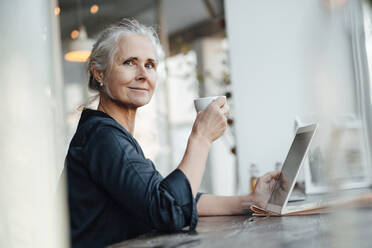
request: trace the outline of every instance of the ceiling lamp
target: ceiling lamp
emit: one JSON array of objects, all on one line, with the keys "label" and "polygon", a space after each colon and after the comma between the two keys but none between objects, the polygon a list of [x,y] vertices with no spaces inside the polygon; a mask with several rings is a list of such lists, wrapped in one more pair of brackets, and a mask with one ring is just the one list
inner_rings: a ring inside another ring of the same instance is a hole
[{"label": "ceiling lamp", "polygon": [[70,43],[68,51],[64,56],[65,60],[72,62],[86,62],[90,55],[94,42],[94,40],[88,38],[86,31],[84,27],[85,26],[81,26],[79,32],[79,36]]},{"label": "ceiling lamp", "polygon": [[57,6],[56,8],[55,6],[54,13],[56,16],[60,14],[60,7]]},{"label": "ceiling lamp", "polygon": [[77,0],[76,3],[77,18],[79,26],[79,32],[77,32],[78,35],[76,39],[72,40],[69,45],[68,52],[64,55],[65,60],[73,62],[86,62],[90,55],[94,42],[94,41],[88,38],[87,33],[82,23],[81,12],[81,0]]},{"label": "ceiling lamp", "polygon": [[90,11],[91,14],[96,14],[99,10],[99,6],[95,4],[91,6]]}]

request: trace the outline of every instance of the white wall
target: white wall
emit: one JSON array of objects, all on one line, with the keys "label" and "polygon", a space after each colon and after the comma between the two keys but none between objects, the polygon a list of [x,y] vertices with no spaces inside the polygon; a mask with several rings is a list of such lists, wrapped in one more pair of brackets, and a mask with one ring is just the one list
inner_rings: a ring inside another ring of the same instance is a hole
[{"label": "white wall", "polygon": [[66,218],[63,211],[64,201],[58,202],[58,211],[55,207],[56,193],[56,188],[63,161],[61,152],[64,140],[61,103],[62,97],[62,84],[60,64],[59,43],[59,30],[56,18],[53,13],[56,1],[43,0],[33,1],[16,1],[0,1],[0,28],[1,36],[0,45],[2,52],[0,59],[0,70],[2,77],[0,96],[1,101],[0,110],[0,210],[0,247],[68,247],[68,236]]},{"label": "white wall", "polygon": [[347,27],[345,23],[345,14],[344,5],[333,9],[324,4],[328,1],[314,0],[285,0],[281,1],[269,0],[225,0],[225,9],[231,60],[231,70],[236,119],[238,151],[238,156],[240,171],[241,192],[248,192],[248,166],[253,162],[258,164],[261,174],[274,169],[275,162],[284,160],[293,136],[294,118],[298,116],[307,116],[315,113],[328,119],[332,116],[354,112],[352,59]]}]

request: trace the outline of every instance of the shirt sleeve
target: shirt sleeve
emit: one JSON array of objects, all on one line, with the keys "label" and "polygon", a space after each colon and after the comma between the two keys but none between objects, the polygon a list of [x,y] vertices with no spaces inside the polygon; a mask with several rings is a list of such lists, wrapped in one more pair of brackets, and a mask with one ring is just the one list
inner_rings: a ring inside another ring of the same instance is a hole
[{"label": "shirt sleeve", "polygon": [[188,180],[182,171],[177,169],[164,178],[159,174],[150,160],[146,159],[136,150],[136,146],[123,134],[110,128],[106,128],[96,132],[87,145],[85,151],[86,164],[93,180],[99,185],[116,201],[122,206],[124,210],[148,224],[154,229],[168,231],[176,231],[188,226],[190,231],[194,230],[198,221],[198,217],[196,207],[196,201],[192,194],[191,187]]},{"label": "shirt sleeve", "polygon": [[203,194],[205,193],[198,192],[195,198],[196,204],[198,202],[202,194]]}]

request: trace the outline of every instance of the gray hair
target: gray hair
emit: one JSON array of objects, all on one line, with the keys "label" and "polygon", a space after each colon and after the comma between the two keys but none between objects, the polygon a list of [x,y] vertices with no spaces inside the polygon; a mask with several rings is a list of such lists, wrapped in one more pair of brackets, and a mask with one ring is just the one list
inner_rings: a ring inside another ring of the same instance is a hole
[{"label": "gray hair", "polygon": [[[149,38],[153,44],[155,48],[158,61],[163,61],[164,53],[162,49],[157,35],[155,30],[151,27],[146,26],[141,24],[135,20],[124,18],[119,23],[104,30],[100,33],[98,38],[96,42],[93,46],[91,54],[88,60],[89,82],[89,89],[100,92],[103,90],[99,83],[94,77],[92,70],[94,67],[96,70],[104,73],[104,81],[106,81],[108,76],[110,73],[114,57],[119,48],[118,44],[121,38],[130,35],[143,35]],[[107,84],[104,84],[106,92],[111,98],[111,94],[108,89]]]}]

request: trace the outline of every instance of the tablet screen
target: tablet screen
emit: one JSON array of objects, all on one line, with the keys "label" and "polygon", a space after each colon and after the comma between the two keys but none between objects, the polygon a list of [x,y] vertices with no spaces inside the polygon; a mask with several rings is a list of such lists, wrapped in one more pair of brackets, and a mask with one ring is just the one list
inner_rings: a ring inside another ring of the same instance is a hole
[{"label": "tablet screen", "polygon": [[315,130],[311,130],[301,133],[297,133],[295,138],[291,146],[285,161],[283,165],[280,177],[277,180],[274,186],[274,188],[268,203],[274,205],[283,206],[289,193],[291,189],[295,179],[303,158],[309,145]]}]

